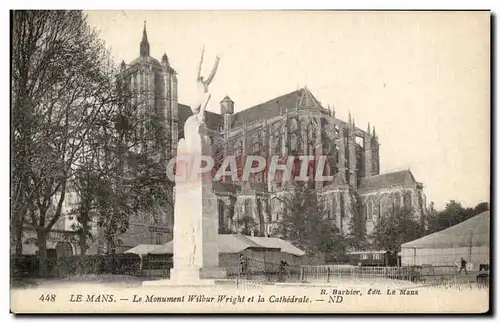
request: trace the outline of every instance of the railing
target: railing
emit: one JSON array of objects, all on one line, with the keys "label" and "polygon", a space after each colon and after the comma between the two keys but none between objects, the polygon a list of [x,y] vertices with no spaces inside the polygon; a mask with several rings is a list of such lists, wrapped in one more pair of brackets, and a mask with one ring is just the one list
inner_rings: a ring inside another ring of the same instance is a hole
[{"label": "railing", "polygon": [[353,266],[331,265],[325,265],[323,266],[301,266],[301,281],[305,282],[310,281],[320,281],[329,282],[333,279],[344,278],[358,279],[371,278],[383,278],[415,281],[419,279],[420,271],[414,267],[375,267]]}]

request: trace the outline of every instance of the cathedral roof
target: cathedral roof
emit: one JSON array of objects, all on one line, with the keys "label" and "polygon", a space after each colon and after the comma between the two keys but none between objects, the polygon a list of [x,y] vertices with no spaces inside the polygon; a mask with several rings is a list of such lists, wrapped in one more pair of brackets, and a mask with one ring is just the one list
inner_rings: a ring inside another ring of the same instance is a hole
[{"label": "cathedral roof", "polygon": [[150,64],[161,68],[161,66],[160,62],[156,59],[150,56],[139,56],[130,63],[130,66],[145,64]]},{"label": "cathedral roof", "polygon": [[[231,118],[231,128],[235,128],[244,124],[260,120],[273,118],[280,115],[284,110],[295,111],[297,107],[301,108],[308,107],[306,108],[314,107],[326,111],[328,110],[322,108],[319,102],[307,88],[303,88],[275,98],[263,103],[256,105],[244,110],[234,113]],[[220,114],[208,111],[205,112],[207,127],[212,130],[218,130],[223,124],[223,118]],[[178,108],[179,125],[182,126],[187,119],[192,113],[190,107],[179,103]],[[226,96],[221,102],[232,99]]]},{"label": "cathedral roof", "polygon": [[382,188],[397,186],[402,185],[416,185],[417,183],[413,175],[410,170],[405,170],[396,172],[361,178],[358,188],[361,190],[374,190]]},{"label": "cathedral roof", "polygon": [[[218,131],[220,126],[223,124],[223,119],[221,115],[209,111],[205,111],[205,121],[208,128],[209,129]],[[189,106],[182,104],[178,104],[178,123],[181,130],[185,122],[192,114],[191,108]]]},{"label": "cathedral roof", "polygon": [[275,98],[268,101],[238,112],[233,115],[232,120],[232,125],[235,126],[267,118],[272,118],[281,114],[282,108],[289,111],[294,111],[298,107],[315,105],[319,103],[307,88],[303,88]]}]

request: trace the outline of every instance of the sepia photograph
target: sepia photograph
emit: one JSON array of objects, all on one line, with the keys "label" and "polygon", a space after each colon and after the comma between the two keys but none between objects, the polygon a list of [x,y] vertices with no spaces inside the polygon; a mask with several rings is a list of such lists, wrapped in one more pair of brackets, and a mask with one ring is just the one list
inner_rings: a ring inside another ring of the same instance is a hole
[{"label": "sepia photograph", "polygon": [[107,314],[236,313],[438,314],[461,313],[485,314],[490,311],[491,222],[490,217],[491,11],[338,11],[12,10],[10,14],[10,309],[12,314],[91,313]]}]

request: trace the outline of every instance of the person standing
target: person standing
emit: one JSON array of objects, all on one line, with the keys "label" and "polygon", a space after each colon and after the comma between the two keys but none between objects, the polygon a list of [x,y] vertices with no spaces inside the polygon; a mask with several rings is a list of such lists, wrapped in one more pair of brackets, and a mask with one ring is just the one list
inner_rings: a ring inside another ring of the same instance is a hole
[{"label": "person standing", "polygon": [[247,261],[246,257],[242,254],[240,254],[240,273],[242,274],[246,274],[247,272]]},{"label": "person standing", "polygon": [[460,266],[459,275],[462,271],[462,269],[464,270],[466,275],[468,274],[466,266],[467,262],[463,259],[465,258],[461,258]]}]

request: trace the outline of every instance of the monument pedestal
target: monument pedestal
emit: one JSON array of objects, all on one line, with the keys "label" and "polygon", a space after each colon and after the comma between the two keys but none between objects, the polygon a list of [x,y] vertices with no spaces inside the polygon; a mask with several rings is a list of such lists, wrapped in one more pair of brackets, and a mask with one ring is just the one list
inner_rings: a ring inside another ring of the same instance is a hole
[{"label": "monument pedestal", "polygon": [[171,270],[170,279],[166,279],[153,281],[147,281],[142,284],[145,286],[214,286],[217,279],[224,279],[226,276],[226,271],[221,268],[197,268],[193,267],[191,268],[174,268]]},{"label": "monument pedestal", "polygon": [[186,139],[181,139],[178,144],[178,151],[176,168],[177,172],[175,192],[173,240],[173,266],[169,280],[164,280],[144,282],[145,285],[198,286],[215,284],[215,279],[226,279],[226,270],[219,267],[218,236],[218,222],[217,199],[212,189],[212,178],[210,172],[200,172],[203,156],[211,156],[210,140],[206,134],[205,126],[197,121],[196,116],[192,116],[185,122],[185,131]]}]

